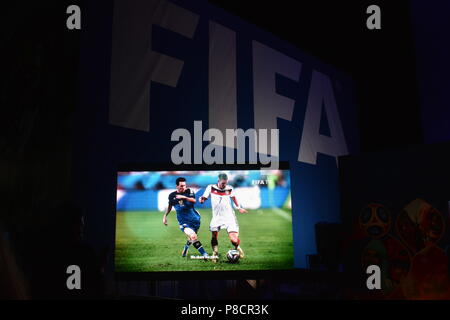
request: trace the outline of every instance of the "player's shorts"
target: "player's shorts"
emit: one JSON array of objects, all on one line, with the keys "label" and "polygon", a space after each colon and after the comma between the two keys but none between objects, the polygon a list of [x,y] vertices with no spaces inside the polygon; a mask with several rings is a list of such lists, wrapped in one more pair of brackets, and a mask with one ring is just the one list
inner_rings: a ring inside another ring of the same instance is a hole
[{"label": "player's shorts", "polygon": [[239,226],[237,222],[237,220],[234,216],[227,218],[229,219],[217,219],[213,218],[211,221],[210,226],[210,232],[219,231],[222,229],[226,229],[228,233],[233,232],[239,232]]},{"label": "player's shorts", "polygon": [[196,234],[200,226],[200,224],[189,223],[185,223],[180,225],[179,226],[180,230],[184,233],[184,230],[187,228],[192,229]]}]

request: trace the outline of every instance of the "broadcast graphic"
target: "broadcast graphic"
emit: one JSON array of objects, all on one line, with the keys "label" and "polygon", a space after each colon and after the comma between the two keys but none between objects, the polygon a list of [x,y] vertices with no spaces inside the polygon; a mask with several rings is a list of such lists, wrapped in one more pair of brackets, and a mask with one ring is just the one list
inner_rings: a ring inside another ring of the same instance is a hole
[{"label": "broadcast graphic", "polygon": [[200,171],[118,172],[117,181],[117,200],[115,266],[115,272],[215,271],[254,270],[280,270],[293,268],[292,207],[291,209],[290,170],[226,170],[224,171]]}]

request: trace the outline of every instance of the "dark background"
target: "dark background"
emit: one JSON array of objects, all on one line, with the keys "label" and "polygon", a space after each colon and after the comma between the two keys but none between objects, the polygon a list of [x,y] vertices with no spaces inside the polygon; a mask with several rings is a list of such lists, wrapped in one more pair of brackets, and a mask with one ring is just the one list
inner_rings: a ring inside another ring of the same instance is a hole
[{"label": "dark background", "polygon": [[[71,199],[72,129],[77,102],[78,62],[83,31],[68,30],[65,25],[67,15],[65,11],[69,4],[78,4],[83,8],[84,1],[60,1],[26,2],[2,3],[0,26],[0,47],[3,57],[0,62],[1,75],[0,82],[0,189],[3,199],[0,221],[11,234],[24,234],[51,219],[51,211],[47,209],[60,202]],[[333,66],[342,70],[354,79],[356,86],[361,152],[365,153],[423,144],[423,135],[416,68],[416,61],[411,22],[411,1],[306,1],[246,2],[234,0],[223,1],[209,0],[214,4],[275,35]],[[371,3],[381,6],[382,30],[367,30],[366,25],[366,9]]]},{"label": "dark background", "polygon": [[[209,1],[273,34],[324,61],[344,71],[356,81],[358,113],[361,147],[362,152],[423,143],[422,135],[418,89],[416,74],[416,62],[411,24],[410,1],[296,1],[282,1],[259,3],[243,6],[241,1],[233,0],[229,1],[209,0]],[[366,8],[374,3],[381,8],[381,30],[369,30],[366,26]]]}]

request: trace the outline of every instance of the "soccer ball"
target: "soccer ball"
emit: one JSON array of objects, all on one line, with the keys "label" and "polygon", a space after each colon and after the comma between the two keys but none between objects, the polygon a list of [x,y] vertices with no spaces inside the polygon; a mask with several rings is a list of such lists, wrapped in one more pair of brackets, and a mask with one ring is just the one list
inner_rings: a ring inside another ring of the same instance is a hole
[{"label": "soccer ball", "polygon": [[230,263],[237,263],[239,261],[240,255],[239,251],[234,249],[227,251],[227,258]]}]

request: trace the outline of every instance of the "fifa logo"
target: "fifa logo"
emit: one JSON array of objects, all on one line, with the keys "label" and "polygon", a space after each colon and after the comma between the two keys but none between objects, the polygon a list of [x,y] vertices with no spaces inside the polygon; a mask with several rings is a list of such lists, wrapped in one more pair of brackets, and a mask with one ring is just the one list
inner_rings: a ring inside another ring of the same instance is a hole
[{"label": "fifa logo", "polygon": [[268,185],[269,181],[267,180],[252,180],[252,185]]},{"label": "fifa logo", "polygon": [[[181,79],[189,82],[189,88],[208,93],[207,123],[210,129],[202,134],[201,121],[194,121],[194,138],[190,139],[192,133],[182,128],[172,131],[171,140],[181,142],[173,147],[171,158],[174,164],[202,164],[222,163],[233,164],[232,155],[227,152],[225,161],[222,148],[237,150],[237,164],[243,163],[242,145],[235,145],[234,141],[246,136],[249,141],[249,164],[256,163],[255,156],[259,154],[259,164],[273,164],[278,162],[278,122],[282,120],[291,123],[301,137],[296,161],[316,165],[318,152],[336,158],[349,153],[339,114],[334,86],[341,92],[342,86],[321,71],[303,72],[302,62],[292,57],[255,40],[248,40],[252,51],[249,62],[252,66],[251,71],[239,68],[240,55],[236,31],[212,20],[199,25],[200,15],[168,1],[148,0],[137,5],[128,1],[114,1],[114,7],[110,89],[109,124],[146,132],[152,132],[150,124],[151,110],[157,108],[168,108],[172,106],[152,105],[153,83],[165,86],[173,95],[182,97],[186,94],[179,83]],[[206,45],[195,49],[204,51],[208,65],[206,86],[190,85],[198,82],[198,73],[181,75],[192,69],[192,64],[197,62],[188,55],[184,61],[157,50],[156,38],[151,36],[154,25],[178,35],[194,45],[194,36],[206,31],[210,36],[205,38]],[[277,76],[282,76],[300,88],[300,79],[307,77],[310,84],[303,97],[292,98],[278,91]],[[252,78],[251,89],[242,92],[253,100],[252,113],[237,107],[240,102],[238,95],[238,76]],[[238,128],[238,111],[253,118],[254,129],[244,130]],[[296,108],[303,108],[303,125],[293,121]],[[328,120],[328,134],[319,134],[322,117]],[[203,141],[211,142],[205,149],[201,150]],[[298,106],[298,100],[305,100],[306,106]],[[193,160],[190,145],[194,139]],[[197,30],[201,27],[208,30]]]}]

